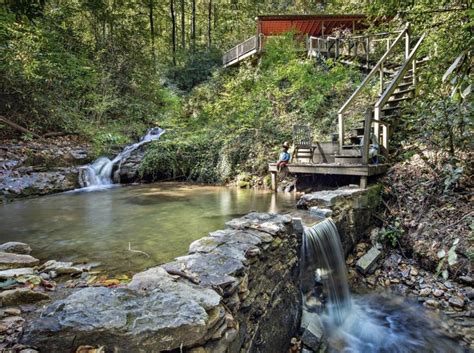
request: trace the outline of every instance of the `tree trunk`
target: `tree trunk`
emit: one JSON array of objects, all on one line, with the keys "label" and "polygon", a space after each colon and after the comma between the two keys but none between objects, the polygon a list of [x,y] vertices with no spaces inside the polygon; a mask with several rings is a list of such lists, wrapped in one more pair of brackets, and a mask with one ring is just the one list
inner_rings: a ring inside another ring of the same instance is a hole
[{"label": "tree trunk", "polygon": [[186,44],[185,43],[185,0],[181,0],[181,43],[182,49],[185,49]]},{"label": "tree trunk", "polygon": [[194,52],[196,45],[196,0],[192,0],[192,12],[191,31],[191,35],[192,49]]},{"label": "tree trunk", "polygon": [[208,3],[208,49],[212,48],[211,47],[212,42],[211,38],[212,30],[212,0],[209,0]]},{"label": "tree trunk", "polygon": [[172,57],[173,65],[176,65],[176,19],[174,7],[174,0],[170,0],[170,12],[172,24],[172,30],[171,34],[172,38]]},{"label": "tree trunk", "polygon": [[156,61],[155,44],[155,40],[154,21],[154,15],[153,11],[154,5],[154,0],[149,0],[149,17],[150,31],[151,43],[151,47],[153,62],[154,70],[156,67]]}]

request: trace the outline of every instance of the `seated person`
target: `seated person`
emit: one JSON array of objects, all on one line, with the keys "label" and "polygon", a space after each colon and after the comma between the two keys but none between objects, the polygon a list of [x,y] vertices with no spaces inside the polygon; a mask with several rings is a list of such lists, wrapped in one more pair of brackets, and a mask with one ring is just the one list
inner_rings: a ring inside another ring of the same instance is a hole
[{"label": "seated person", "polygon": [[289,146],[288,142],[284,142],[282,146],[283,147],[283,151],[280,154],[279,161],[278,159],[277,165],[277,169],[279,173],[282,169],[283,168],[287,166],[290,161],[291,156],[290,155],[288,151],[289,147]]}]

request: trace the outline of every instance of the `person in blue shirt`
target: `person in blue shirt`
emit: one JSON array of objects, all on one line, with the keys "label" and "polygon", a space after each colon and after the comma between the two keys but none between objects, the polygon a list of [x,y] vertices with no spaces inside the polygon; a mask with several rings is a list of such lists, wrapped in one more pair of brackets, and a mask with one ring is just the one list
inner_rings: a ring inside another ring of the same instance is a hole
[{"label": "person in blue shirt", "polygon": [[288,142],[284,142],[282,146],[283,147],[283,151],[280,154],[279,159],[277,163],[277,169],[279,173],[283,168],[287,166],[290,161],[291,156],[290,155],[288,152],[289,146]]}]

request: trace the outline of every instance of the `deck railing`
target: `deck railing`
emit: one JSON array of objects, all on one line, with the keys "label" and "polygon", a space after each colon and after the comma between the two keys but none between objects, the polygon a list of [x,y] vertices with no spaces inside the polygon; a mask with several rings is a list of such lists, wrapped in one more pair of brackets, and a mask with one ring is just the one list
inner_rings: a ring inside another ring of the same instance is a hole
[{"label": "deck railing", "polygon": [[393,32],[387,32],[372,34],[351,36],[349,37],[337,37],[333,36],[319,37],[308,37],[308,56],[323,56],[329,58],[333,58],[337,59],[341,56],[346,56],[353,57],[365,62],[368,69],[372,54],[382,51],[388,50],[395,38],[402,31],[397,31]]},{"label": "deck railing", "polygon": [[239,61],[240,58],[250,53],[255,53],[261,50],[260,46],[261,38],[257,35],[252,37],[237,45],[228,51],[223,55],[223,66],[225,67],[234,62],[235,61]]}]

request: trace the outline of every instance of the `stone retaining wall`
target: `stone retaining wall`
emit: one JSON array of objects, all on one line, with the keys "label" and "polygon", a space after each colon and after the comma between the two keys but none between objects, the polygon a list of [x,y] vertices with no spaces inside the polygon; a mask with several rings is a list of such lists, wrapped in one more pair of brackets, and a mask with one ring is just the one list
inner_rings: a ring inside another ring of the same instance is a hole
[{"label": "stone retaining wall", "polygon": [[357,187],[344,187],[334,190],[326,190],[306,194],[301,197],[297,204],[298,208],[308,209],[313,216],[321,218],[331,217],[336,224],[338,229],[346,256],[350,252],[354,245],[358,243],[371,227],[373,222],[372,216],[380,203],[381,195],[381,185],[373,185],[366,189],[361,189]]},{"label": "stone retaining wall", "polygon": [[291,338],[297,332],[300,319],[301,299],[298,279],[300,242],[303,229],[301,220],[282,215],[252,213],[244,217],[232,220],[226,224],[227,229],[214,232],[190,245],[189,254],[178,258],[173,262],[136,274],[128,285],[118,288],[92,287],[79,290],[63,300],[55,302],[44,310],[41,318],[30,323],[25,330],[24,343],[35,346],[46,352],[69,352],[81,345],[96,345],[105,346],[105,352],[139,352],[180,351],[197,353],[216,352],[287,352]]}]

